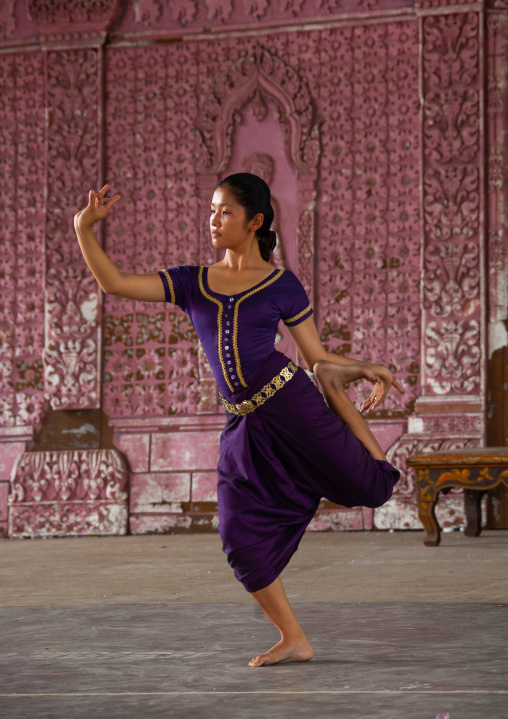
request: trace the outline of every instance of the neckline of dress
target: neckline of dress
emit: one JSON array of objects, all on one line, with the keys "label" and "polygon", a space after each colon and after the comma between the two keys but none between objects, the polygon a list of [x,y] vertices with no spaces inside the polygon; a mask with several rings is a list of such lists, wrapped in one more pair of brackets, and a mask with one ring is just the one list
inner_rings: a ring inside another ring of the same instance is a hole
[{"label": "neckline of dress", "polygon": [[244,294],[254,290],[272,278],[276,272],[278,272],[281,270],[274,268],[273,272],[263,280],[251,287],[243,291],[236,293],[225,294],[221,293],[211,290],[208,280],[208,272],[209,268],[208,266],[204,266],[205,271],[204,275],[205,275],[204,279],[206,286],[207,291],[212,294],[221,297],[237,297]]}]

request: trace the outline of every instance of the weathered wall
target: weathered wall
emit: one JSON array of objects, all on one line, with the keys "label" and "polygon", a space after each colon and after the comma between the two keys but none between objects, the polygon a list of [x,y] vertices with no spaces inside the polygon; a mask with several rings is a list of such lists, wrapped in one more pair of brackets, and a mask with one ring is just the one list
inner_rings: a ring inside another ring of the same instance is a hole
[{"label": "weathered wall", "polygon": [[[433,0],[363,0],[242,3],[223,0],[49,2],[12,0],[0,9],[1,156],[3,224],[0,233],[2,286],[1,388],[0,531],[7,532],[9,472],[18,453],[27,449],[69,450],[65,431],[82,451],[112,445],[124,453],[129,468],[130,532],[199,530],[216,527],[215,467],[223,416],[209,368],[187,316],[169,307],[102,296],[81,258],[71,221],[90,189],[107,183],[123,196],[97,235],[111,258],[125,271],[146,272],[177,264],[208,264],[216,260],[207,232],[208,204],[218,177],[243,168],[262,174],[272,186],[281,245],[275,262],[296,271],[311,296],[322,341],[327,349],[388,364],[405,386],[404,395],[393,393],[369,421],[390,457],[403,471],[408,454],[427,449],[484,444],[487,356],[506,344],[506,181],[507,139],[506,76],[508,2],[464,3]],[[392,500],[380,510],[342,509],[324,501],[310,529],[418,528],[412,473],[406,472]],[[461,496],[440,499],[440,520],[446,527],[463,523]],[[369,387],[352,387],[351,399],[362,401]],[[282,327],[279,348],[295,356]]]}]

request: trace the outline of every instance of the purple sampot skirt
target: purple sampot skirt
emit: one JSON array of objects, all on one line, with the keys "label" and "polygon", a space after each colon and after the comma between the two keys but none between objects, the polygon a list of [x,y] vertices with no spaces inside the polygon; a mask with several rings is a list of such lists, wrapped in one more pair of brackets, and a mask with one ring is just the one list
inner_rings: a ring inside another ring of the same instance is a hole
[{"label": "purple sampot skirt", "polygon": [[[244,416],[227,413],[227,423],[221,435],[218,474],[219,531],[225,552],[236,577],[250,593],[266,587],[278,577],[296,550],[307,526],[313,517],[322,497],[346,507],[360,506],[379,507],[391,497],[399,472],[388,462],[374,459],[362,443],[326,404],[322,395],[303,369],[299,368],[295,375],[259,408]],[[289,358],[275,350],[258,372],[248,388],[224,397],[233,404],[238,404],[256,393],[288,364]]]}]

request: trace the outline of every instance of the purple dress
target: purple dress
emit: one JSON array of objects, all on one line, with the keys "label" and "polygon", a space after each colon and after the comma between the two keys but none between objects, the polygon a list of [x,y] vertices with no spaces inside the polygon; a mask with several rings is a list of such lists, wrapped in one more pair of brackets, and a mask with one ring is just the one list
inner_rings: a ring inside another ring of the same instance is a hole
[{"label": "purple dress", "polygon": [[159,271],[167,301],[178,305],[191,319],[211,366],[226,408],[227,422],[221,435],[218,474],[219,531],[225,552],[237,578],[249,592],[260,590],[273,582],[287,565],[323,497],[343,506],[379,507],[390,498],[400,473],[387,462],[374,459],[362,443],[326,404],[321,394],[303,370],[294,366],[286,356],[273,348],[280,319],[288,326],[295,326],[312,315],[313,311],[303,286],[291,271],[275,269],[269,277],[246,291],[228,296],[210,291],[207,280],[208,267],[181,266]]}]

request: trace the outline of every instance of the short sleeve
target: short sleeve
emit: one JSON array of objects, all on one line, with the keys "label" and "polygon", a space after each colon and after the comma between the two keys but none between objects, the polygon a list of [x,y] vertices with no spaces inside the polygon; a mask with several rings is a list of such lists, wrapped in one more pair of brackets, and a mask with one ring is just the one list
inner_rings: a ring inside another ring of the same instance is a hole
[{"label": "short sleeve", "polygon": [[177,266],[157,271],[162,281],[164,288],[166,302],[174,304],[181,308],[184,312],[188,312],[189,306],[189,290],[192,279],[189,271],[195,268],[184,266]]},{"label": "short sleeve", "polygon": [[306,292],[299,279],[290,271],[286,270],[286,285],[283,298],[280,303],[281,317],[285,325],[290,327],[298,325],[313,314],[313,309]]}]

